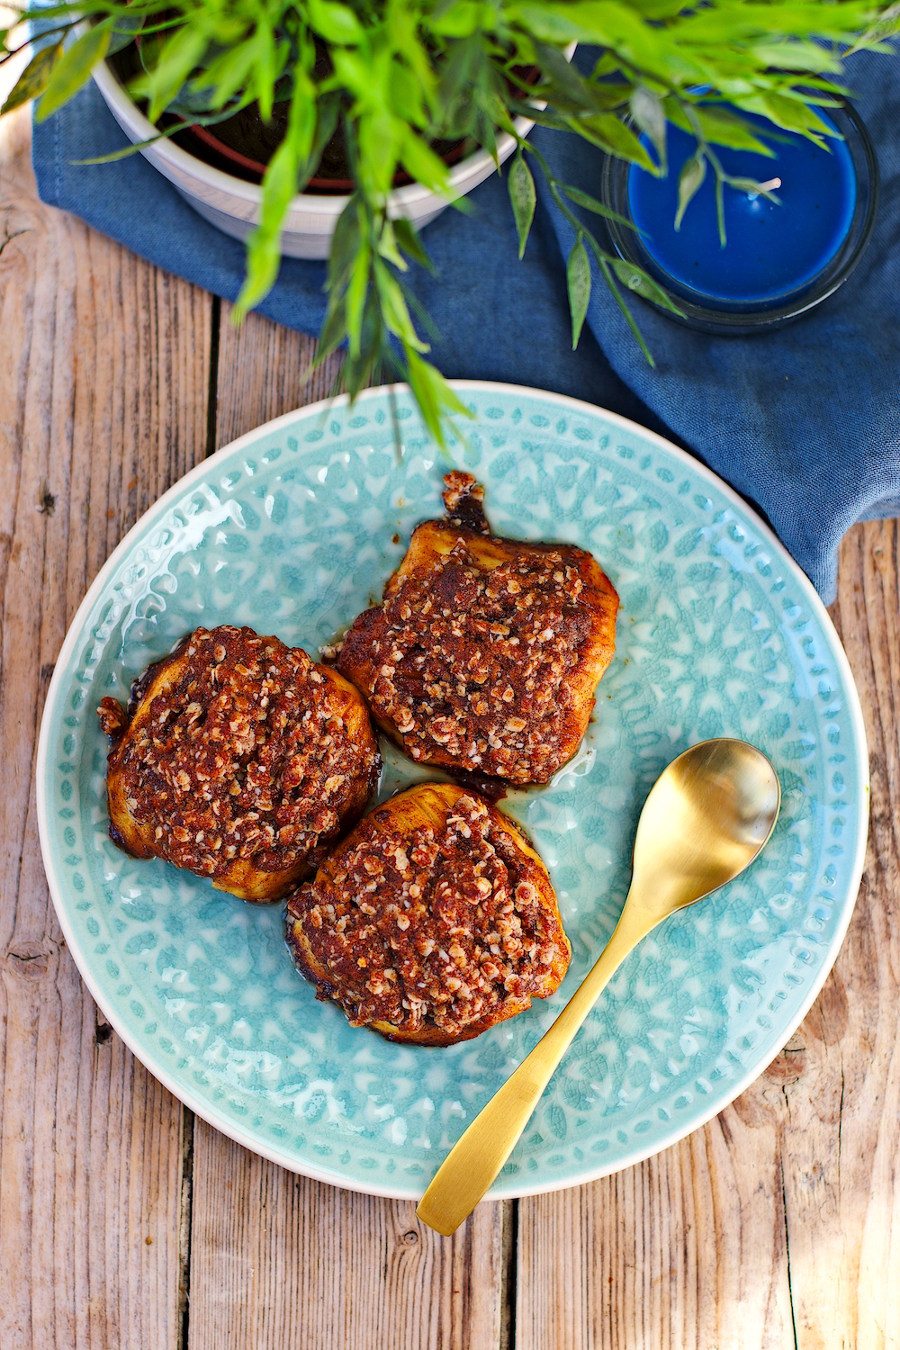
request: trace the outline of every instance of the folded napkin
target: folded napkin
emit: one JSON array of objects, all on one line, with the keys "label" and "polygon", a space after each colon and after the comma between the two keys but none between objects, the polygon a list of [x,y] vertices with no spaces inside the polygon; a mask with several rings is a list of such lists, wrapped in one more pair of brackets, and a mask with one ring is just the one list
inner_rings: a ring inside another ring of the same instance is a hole
[{"label": "folded napkin", "polygon": [[[900,122],[900,75],[892,57],[859,54],[848,62],[848,79],[879,154],[881,193],[876,230],[857,269],[841,290],[818,309],[777,332],[746,337],[711,336],[685,329],[635,298],[632,305],[658,366],[648,367],[600,278],[595,276],[584,336],[576,353],[571,351],[564,262],[572,240],[570,227],[540,188],[537,217],[524,262],[518,263],[505,181],[495,175],[471,195],[471,215],[448,210],[423,233],[438,274],[418,273],[414,288],[438,326],[433,357],[446,375],[521,383],[583,398],[659,430],[694,453],[758,507],[827,602],[835,595],[837,546],[854,521],[900,513],[900,146],[893,131]],[[157,265],[230,300],[237,296],[243,273],[243,247],[196,216],[166,180],[138,155],[107,165],[79,166],[74,161],[119,149],[126,141],[93,84],[48,122],[34,127],[33,157],[41,199],[68,210]],[[277,322],[314,335],[324,318],[324,264],[284,260],[276,287],[259,309]],[[574,137],[537,130],[542,150],[561,180],[597,190],[601,157]]]}]

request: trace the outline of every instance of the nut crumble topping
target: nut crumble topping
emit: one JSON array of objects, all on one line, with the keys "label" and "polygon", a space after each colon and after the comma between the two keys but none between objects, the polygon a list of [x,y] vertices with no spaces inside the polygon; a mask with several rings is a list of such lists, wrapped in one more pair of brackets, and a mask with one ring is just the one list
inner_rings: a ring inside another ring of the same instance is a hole
[{"label": "nut crumble topping", "polygon": [[[381,1023],[413,1040],[426,1028],[435,1028],[443,1041],[464,1039],[527,1007],[532,997],[546,996],[557,987],[568,964],[569,951],[547,874],[537,859],[523,848],[498,811],[473,794],[449,787],[412,789],[369,814],[311,882],[298,889],[287,903],[287,939],[300,968],[315,978],[322,996],[335,998],[353,1025]],[[450,792],[455,798],[441,822],[414,807],[417,793]]]},{"label": "nut crumble topping", "polygon": [[[455,524],[452,520],[422,524],[415,533],[403,565],[388,584],[383,602],[360,615],[344,638],[337,667],[364,691],[376,718],[417,762],[441,764],[518,783],[545,782],[572,756],[587,726],[594,699],[594,688],[612,656],[617,596],[591,554],[573,546],[522,543],[485,536],[482,530]],[[480,509],[479,487],[467,474],[448,474],[447,510],[460,511],[463,498]]]},{"label": "nut crumble topping", "polygon": [[[250,859],[259,873],[279,872],[307,861],[311,870],[347,821],[348,809],[354,819],[376,782],[379,763],[373,734],[353,740],[342,717],[342,701],[335,697],[333,676],[316,666],[304,651],[244,628],[197,629],[164,661],[151,668],[135,686],[127,713],[114,699],[104,699],[98,710],[103,730],[115,739],[110,754],[110,778],[120,784],[130,823],[136,824],[140,840],[153,839],[148,852],[203,876],[219,878],[239,859]],[[113,819],[111,834],[127,848],[132,845],[122,821]]]},{"label": "nut crumble topping", "polygon": [[445,487],[442,498],[450,525],[466,527],[485,535],[490,535],[490,527],[484,511],[484,488],[470,473],[458,470],[453,470],[444,476]]}]

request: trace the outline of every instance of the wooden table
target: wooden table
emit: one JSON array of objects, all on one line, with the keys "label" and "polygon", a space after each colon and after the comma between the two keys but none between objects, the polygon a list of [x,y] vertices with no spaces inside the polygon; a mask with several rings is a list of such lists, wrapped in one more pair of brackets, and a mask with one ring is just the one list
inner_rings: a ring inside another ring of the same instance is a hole
[{"label": "wooden table", "polygon": [[797,1034],[753,1086],[708,1126],[660,1156],[596,1184],[540,1198],[482,1206],[455,1239],[441,1239],[415,1221],[413,1204],[364,1198],[292,1175],[244,1151],[191,1114],[147,1073],[102,1020],[64,946],[45,885],[35,822],[33,767],[43,697],[68,623],[90,581],[121,536],[159,494],[203,456],[259,423],[324,392],[329,376],[305,389],[299,381],[311,343],[256,318],[235,331],[225,304],[160,272],[37,199],[29,161],[27,116],[18,114],[0,124],[0,573],[2,581],[2,922],[5,1098],[2,1123],[0,1344],[4,1347],[137,1347],[141,1350],[249,1350],[258,1347],[353,1350],[507,1346],[527,1350],[777,1347],[878,1347],[898,1344],[898,1117],[900,1070],[896,1048],[900,934],[896,911],[900,857],[900,609],[897,523],[871,524],[852,530],[842,550],[840,598],[833,608],[861,690],[872,755],[872,830],[867,870],[848,938],[819,999]]}]

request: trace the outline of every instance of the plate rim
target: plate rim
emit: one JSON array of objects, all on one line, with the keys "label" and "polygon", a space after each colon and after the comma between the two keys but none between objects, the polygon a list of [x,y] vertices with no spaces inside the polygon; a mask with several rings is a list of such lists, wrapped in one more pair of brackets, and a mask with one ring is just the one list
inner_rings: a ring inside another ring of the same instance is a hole
[{"label": "plate rim", "polygon": [[[499,1179],[484,1198],[489,1201],[526,1198],[591,1183],[635,1165],[672,1147],[719,1115],[763,1073],[794,1034],[818,996],[837,959],[858,899],[868,840],[871,799],[868,742],[858,689],[847,655],[825,605],[805,573],[755,507],[697,457],[640,423],[585,400],[517,383],[458,378],[447,382],[457,393],[498,391],[515,396],[536,397],[583,416],[601,415],[616,426],[649,439],[714,487],[742,512],[749,513],[762,538],[789,569],[815,614],[848,694],[847,711],[858,741],[857,771],[862,789],[856,815],[856,847],[851,868],[850,898],[828,946],[822,965],[773,1055],[757,1062],[707,1110],[668,1131],[661,1142],[628,1151],[623,1158],[591,1168],[573,1178],[522,1184],[522,1178]],[[194,1095],[190,1087],[177,1082],[167,1069],[144,1059],[145,1052],[95,985],[88,960],[69,920],[51,846],[47,805],[48,764],[51,727],[65,668],[80,635],[85,617],[150,515],[160,513],[195,480],[205,475],[213,462],[235,456],[262,435],[286,427],[297,419],[351,406],[349,395],[343,394],[304,405],[254,427],[199,461],[146,508],[101,566],[72,617],[58,653],[42,711],[35,766],[35,797],[41,855],[51,900],[69,952],[91,996],[117,1034],[142,1065],[189,1110],[241,1146],[293,1173],[358,1193],[396,1200],[418,1200],[423,1192],[416,1186],[352,1179],[261,1141],[249,1130]],[[410,393],[408,384],[392,383],[361,390],[353,407],[372,400]]]}]

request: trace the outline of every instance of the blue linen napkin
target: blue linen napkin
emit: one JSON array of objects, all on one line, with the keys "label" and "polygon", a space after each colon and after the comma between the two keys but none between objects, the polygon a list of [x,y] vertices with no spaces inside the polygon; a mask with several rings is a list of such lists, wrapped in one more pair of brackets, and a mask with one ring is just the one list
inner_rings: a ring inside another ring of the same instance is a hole
[{"label": "blue linen napkin", "polygon": [[[438,273],[418,272],[414,288],[439,328],[433,357],[446,375],[514,382],[580,397],[634,419],[668,436],[702,459],[762,511],[827,603],[835,594],[837,547],[844,532],[856,521],[900,513],[900,145],[893,133],[900,120],[900,80],[891,57],[859,54],[848,63],[849,82],[876,146],[882,180],[876,230],[856,271],[840,291],[817,310],[775,333],[742,337],[711,336],[685,329],[634,298],[632,305],[658,365],[648,367],[600,278],[596,276],[580,349],[571,352],[564,263],[572,240],[571,228],[540,188],[537,217],[524,262],[519,264],[504,181],[495,175],[470,196],[471,215],[448,210],[423,233]],[[79,166],[73,161],[118,150],[126,141],[93,84],[49,121],[34,127],[33,157],[41,199],[73,213],[157,265],[223,297],[235,298],[243,276],[243,247],[196,216],[171,186],[139,154],[107,165]],[[259,308],[275,321],[310,334],[318,332],[324,314],[324,264],[284,260],[276,287]],[[560,179],[597,191],[601,156],[573,137],[538,130],[542,150]]]}]

